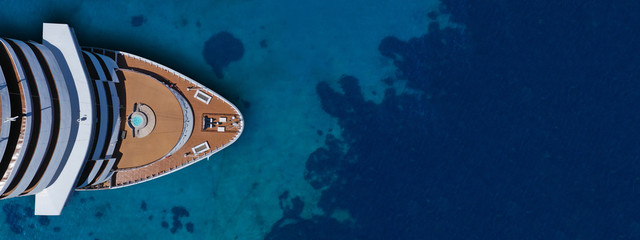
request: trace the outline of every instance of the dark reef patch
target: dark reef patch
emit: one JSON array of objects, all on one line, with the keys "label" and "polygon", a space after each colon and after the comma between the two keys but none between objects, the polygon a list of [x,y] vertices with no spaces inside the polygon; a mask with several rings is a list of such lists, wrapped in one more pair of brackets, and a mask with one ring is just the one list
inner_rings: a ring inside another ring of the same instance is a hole
[{"label": "dark reef patch", "polygon": [[[341,169],[343,153],[344,149],[336,138],[332,134],[327,134],[325,142],[325,147],[319,148],[310,155],[306,163],[306,170],[304,174],[305,180],[309,182],[313,188],[318,189],[329,186],[337,177],[337,171]],[[322,136],[322,131],[318,130],[318,135]]]},{"label": "dark reef patch", "polygon": [[382,82],[389,86],[392,86],[394,82],[394,79],[393,79],[389,77],[382,79]]},{"label": "dark reef patch", "polygon": [[185,226],[186,230],[190,233],[193,233],[194,229],[194,224],[192,222],[188,222]]},{"label": "dark reef patch", "polygon": [[206,41],[203,53],[206,62],[211,66],[218,78],[223,78],[222,69],[229,65],[231,62],[240,60],[244,54],[244,47],[241,41],[233,36],[231,33],[225,31],[215,34]]},{"label": "dark reef patch", "polygon": [[[398,95],[392,90],[386,90],[383,101],[379,105],[364,100],[357,79],[350,76],[345,76],[339,81],[344,95],[333,89],[326,83],[319,83],[316,89],[322,101],[322,107],[328,113],[338,118],[339,123],[344,129],[343,134],[344,142],[338,140],[329,133],[326,137],[326,145],[311,154],[307,162],[305,177],[314,188],[327,188],[323,192],[319,205],[325,212],[333,212],[338,209],[347,209],[366,231],[358,233],[365,239],[419,239],[426,235],[428,227],[423,226],[426,219],[426,215],[415,213],[420,203],[428,202],[427,196],[429,169],[435,169],[434,163],[423,158],[431,148],[425,145],[433,144],[426,140],[431,126],[427,121],[431,115],[432,109],[421,101],[417,95]],[[394,231],[400,224],[404,225],[401,229],[411,229],[411,231]],[[382,116],[403,116],[401,117],[380,117]]]},{"label": "dark reef patch", "polygon": [[161,227],[167,229],[169,225],[168,222],[164,221],[161,222]]},{"label": "dark reef patch", "polygon": [[[429,27],[430,34],[425,35],[419,38],[413,38],[406,42],[391,36],[384,38],[379,45],[379,50],[382,55],[394,60],[394,63],[399,69],[400,78],[408,80],[408,86],[412,88],[430,92],[445,90],[451,85],[470,80],[469,63],[470,54],[467,42],[467,38],[458,31],[450,28],[440,30],[438,24],[432,22]],[[436,92],[437,96],[448,94],[457,94],[457,92]],[[386,84],[392,85],[392,80],[388,78],[383,80]],[[478,84],[475,81],[468,84]]]},{"label": "dark reef patch", "polygon": [[145,19],[144,15],[139,15],[131,17],[131,24],[133,27],[137,27],[141,26],[145,21],[146,23],[146,17]]},{"label": "dark reef patch", "polygon": [[47,226],[50,224],[50,220],[49,217],[45,216],[39,216],[38,219],[38,223],[43,226]]},{"label": "dark reef patch", "polygon": [[279,203],[283,213],[283,217],[274,224],[270,232],[265,238],[265,240],[285,240],[290,239],[323,240],[328,239],[337,240],[358,239],[354,233],[350,226],[341,224],[334,219],[323,216],[315,216],[310,219],[303,219],[299,216],[305,206],[299,196],[293,197],[289,196],[289,191],[284,191],[279,197]]},{"label": "dark reef patch", "polygon": [[249,109],[251,107],[251,103],[249,101],[245,100],[241,100],[241,103],[244,109]]},{"label": "dark reef patch", "polygon": [[439,14],[435,11],[432,11],[428,13],[427,16],[432,20],[436,20]]},{"label": "dark reef patch", "polygon": [[174,219],[183,217],[187,217],[189,216],[189,212],[184,207],[180,206],[174,206],[171,211],[172,211],[173,217]]},{"label": "dark reef patch", "polygon": [[5,222],[9,225],[9,229],[13,232],[18,234],[23,233],[24,227],[24,221],[28,218],[33,217],[33,212],[34,212],[33,208],[27,207],[21,206],[23,205],[9,203],[3,206],[3,211],[6,215]]},{"label": "dark reef patch", "polygon": [[[172,234],[173,233],[177,232],[177,230],[181,229],[183,225],[180,219],[184,217],[188,217],[189,216],[189,212],[184,207],[180,206],[175,206],[171,209],[172,215],[173,213],[172,220],[172,225],[170,230]],[[165,223],[166,222],[163,222],[163,227]]]},{"label": "dark reef patch", "polygon": [[292,198],[289,196],[289,192],[285,190],[279,197],[279,203],[280,207],[283,211],[283,218],[295,218],[299,216],[302,211],[304,207],[304,203],[302,201],[299,196]]},{"label": "dark reef patch", "polygon": [[142,201],[141,204],[141,209],[144,211],[148,210],[147,209],[147,203],[144,201]]},{"label": "dark reef patch", "polygon": [[334,219],[321,216],[315,216],[311,219],[307,220],[292,220],[292,222],[280,222],[276,223],[269,234],[265,238],[265,240],[297,240],[301,239],[310,240],[348,240],[359,239],[352,229],[345,225],[341,224]]},{"label": "dark reef patch", "polygon": [[177,231],[177,230],[181,229],[183,225],[181,221],[175,221],[175,219],[172,223],[171,229],[170,230],[172,234],[176,233]]},{"label": "dark reef patch", "polygon": [[[640,237],[638,232],[640,192],[638,188],[640,168],[636,157],[640,155],[640,111],[636,110],[640,97],[639,66],[637,34],[639,3],[573,2],[546,1],[522,2],[492,0],[480,2],[445,0],[440,14],[452,13],[452,19],[464,25],[464,29],[440,29],[436,22],[429,25],[429,34],[404,41],[392,36],[382,39],[379,50],[382,55],[394,60],[399,78],[407,81],[407,86],[421,94],[399,94],[388,88],[380,105],[364,101],[356,78],[344,77],[339,81],[344,94],[331,88],[326,82],[316,86],[324,111],[337,118],[343,130],[344,151],[334,151],[327,133],[327,145],[312,153],[307,163],[307,179],[312,185],[324,189],[318,205],[328,214],[340,209],[348,210],[355,222],[352,226],[320,215],[306,221],[290,217],[275,224],[266,239],[339,239],[351,233],[347,239],[605,239],[614,236],[631,239]],[[633,23],[631,27],[621,27],[621,23]]]}]

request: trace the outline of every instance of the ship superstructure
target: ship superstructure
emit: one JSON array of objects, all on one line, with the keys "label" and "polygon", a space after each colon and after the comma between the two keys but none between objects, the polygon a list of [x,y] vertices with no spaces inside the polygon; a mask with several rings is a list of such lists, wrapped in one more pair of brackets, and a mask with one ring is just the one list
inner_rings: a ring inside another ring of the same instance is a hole
[{"label": "ship superstructure", "polygon": [[243,131],[243,117],[234,105],[213,91],[193,80],[162,65],[129,53],[98,48],[80,48],[72,28],[66,25],[44,23],[43,28],[43,44],[0,38],[0,99],[2,118],[0,133],[0,153],[2,157],[0,164],[0,198],[35,195],[35,215],[59,215],[74,190],[94,190],[124,187],[150,180],[170,173],[206,158],[234,142]]}]

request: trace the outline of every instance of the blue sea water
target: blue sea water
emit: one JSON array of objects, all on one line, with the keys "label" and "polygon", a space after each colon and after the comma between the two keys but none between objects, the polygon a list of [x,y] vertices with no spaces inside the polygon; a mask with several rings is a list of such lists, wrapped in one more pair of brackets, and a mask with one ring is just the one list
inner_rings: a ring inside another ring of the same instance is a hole
[{"label": "blue sea water", "polygon": [[42,21],[68,23],[74,27],[80,44],[126,51],[160,62],[203,83],[238,105],[246,119],[246,131],[235,144],[210,158],[166,177],[122,189],[76,193],[59,217],[33,217],[33,197],[2,200],[0,239],[640,239],[640,112],[637,108],[640,98],[640,1],[466,1],[458,0],[250,1],[224,0],[207,2],[171,1],[20,1],[0,0],[0,36],[40,41]]}]

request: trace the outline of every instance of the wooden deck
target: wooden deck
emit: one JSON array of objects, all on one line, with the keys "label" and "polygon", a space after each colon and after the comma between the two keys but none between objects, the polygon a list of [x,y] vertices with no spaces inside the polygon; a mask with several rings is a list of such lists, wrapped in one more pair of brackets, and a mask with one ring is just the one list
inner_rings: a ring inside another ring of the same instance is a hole
[{"label": "wooden deck", "polygon": [[[242,123],[241,115],[232,105],[209,90],[196,83],[182,77],[171,70],[149,61],[132,56],[118,53],[116,57],[118,66],[123,74],[125,84],[119,84],[124,92],[120,97],[125,109],[122,115],[122,130],[127,131],[127,136],[121,143],[118,151],[122,154],[111,180],[96,186],[85,188],[88,190],[121,187],[146,181],[172,172],[200,160],[232,143],[241,134]],[[131,130],[126,123],[134,102],[141,102],[150,106],[159,117],[156,122],[158,124],[151,134],[143,138],[137,139],[131,137]],[[193,132],[184,145],[173,154],[163,159],[158,159],[166,154],[177,143],[183,126],[181,109],[175,97],[168,91],[169,86],[181,93],[189,103],[194,115]],[[222,116],[228,118],[227,122],[216,125],[225,127],[225,132],[214,131],[210,129],[204,129],[204,116],[218,118]],[[193,97],[198,89],[212,97],[208,104]],[[209,143],[210,149],[195,155],[191,149],[205,142]]]},{"label": "wooden deck", "polygon": [[177,100],[164,84],[153,78],[148,75],[129,70],[122,70],[120,75],[124,78],[120,80],[127,92],[123,104],[127,115],[132,113],[134,103],[142,103],[148,105],[153,111],[155,115],[155,126],[152,132],[148,136],[141,138],[132,137],[132,129],[125,125],[125,139],[123,139],[119,150],[122,155],[116,166],[117,169],[124,169],[144,166],[152,162],[161,158],[171,150],[179,140],[183,124],[183,118],[181,108]]}]

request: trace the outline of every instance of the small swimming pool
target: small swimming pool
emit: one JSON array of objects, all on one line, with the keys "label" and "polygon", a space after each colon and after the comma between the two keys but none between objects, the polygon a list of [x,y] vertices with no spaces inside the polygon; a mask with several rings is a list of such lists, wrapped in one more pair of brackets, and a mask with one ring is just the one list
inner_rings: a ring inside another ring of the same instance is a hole
[{"label": "small swimming pool", "polygon": [[140,127],[143,123],[143,117],[139,115],[136,115],[132,117],[130,121],[131,121],[131,124],[135,127]]}]

